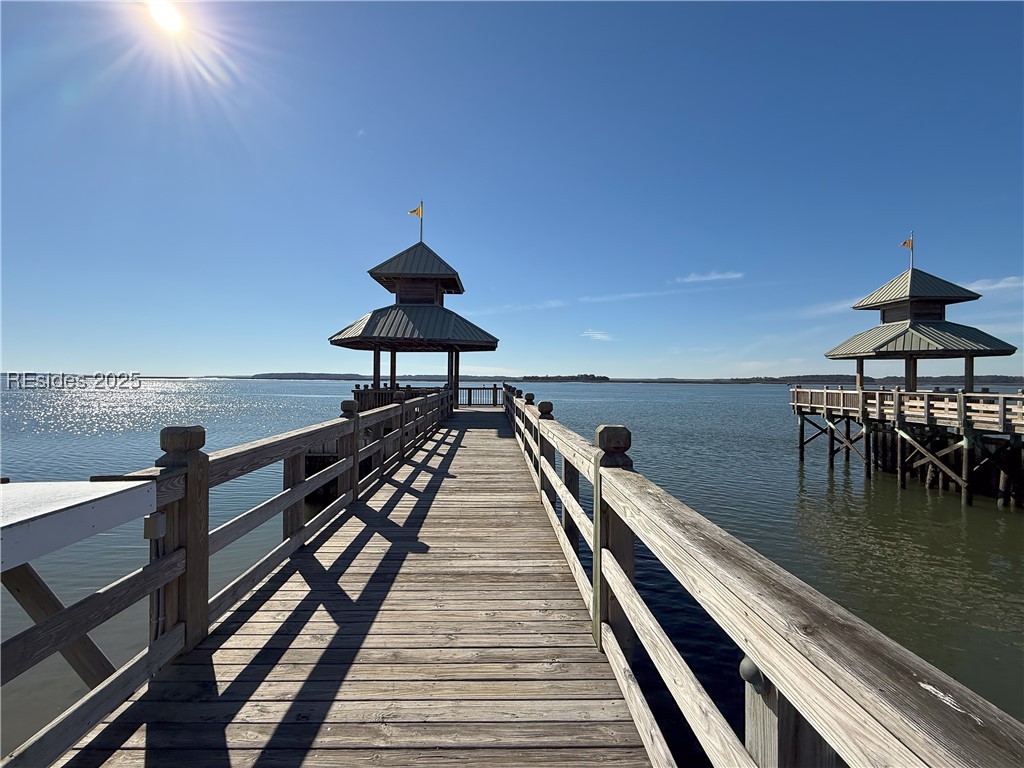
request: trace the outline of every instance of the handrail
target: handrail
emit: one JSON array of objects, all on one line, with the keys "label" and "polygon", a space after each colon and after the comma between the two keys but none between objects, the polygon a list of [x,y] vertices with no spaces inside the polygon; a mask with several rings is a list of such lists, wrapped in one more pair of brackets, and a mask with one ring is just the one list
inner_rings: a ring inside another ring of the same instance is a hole
[{"label": "handrail", "polygon": [[[517,436],[530,469],[543,478],[540,496],[572,569],[579,564],[575,550],[568,544],[570,525],[589,534],[582,539],[596,553],[593,585],[579,584],[585,600],[591,603],[597,643],[605,646],[610,638],[628,653],[633,634],[642,642],[713,765],[736,766],[752,754],[762,766],[783,750],[802,749],[806,764],[822,764],[840,758],[850,765],[1017,766],[1024,751],[1024,725],[751,549],[634,470],[627,454],[632,439],[623,427],[599,427],[596,447],[553,420],[551,403],[530,404],[534,397],[505,385],[505,408]],[[747,725],[744,751],[632,584],[633,535],[638,538],[748,656],[740,670],[745,678]],[[565,479],[574,472],[592,479],[596,499],[589,512],[594,521],[590,532],[575,523],[581,498]],[[556,451],[562,458],[562,482],[556,482]],[[638,723],[648,723],[647,713],[634,711]],[[631,708],[642,706],[626,696]]]},{"label": "handrail", "polygon": [[1024,394],[944,392],[882,390],[807,389],[796,387],[791,390],[790,404],[795,413],[819,413],[825,415],[862,415],[876,421],[896,423],[901,421],[983,431],[1024,434]]},{"label": "handrail", "polygon": [[[3,767],[49,765],[179,653],[190,650],[208,634],[210,625],[299,548],[422,444],[451,415],[455,396],[446,390],[405,402],[401,392],[393,403],[360,414],[356,401],[342,402],[342,417],[207,454],[202,452],[206,437],[203,427],[168,427],[161,431],[161,447],[165,452],[155,467],[124,475],[98,475],[92,480],[155,480],[157,511],[144,517],[144,536],[150,540],[151,563],[65,608],[26,562],[4,573],[4,583],[37,623],[3,643],[2,682],[6,683],[58,651],[64,653],[93,691],[3,760]],[[286,489],[210,531],[208,521],[209,489],[277,462],[283,462]],[[116,671],[86,633],[147,596],[150,601],[151,636],[148,648]],[[280,513],[283,521],[281,543],[211,598],[209,594],[209,557]],[[307,496],[334,481],[338,490],[321,511],[305,521],[302,504]],[[335,446],[334,460],[311,476],[305,477],[305,453],[326,444]]]}]

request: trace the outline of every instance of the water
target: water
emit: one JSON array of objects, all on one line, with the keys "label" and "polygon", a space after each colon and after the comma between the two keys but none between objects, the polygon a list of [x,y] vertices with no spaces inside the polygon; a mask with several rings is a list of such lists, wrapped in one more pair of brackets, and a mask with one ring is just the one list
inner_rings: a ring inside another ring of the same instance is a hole
[{"label": "water", "polygon": [[[1019,719],[1024,716],[1024,514],[997,509],[993,499],[977,498],[973,508],[962,510],[958,494],[911,486],[901,491],[894,477],[880,473],[865,481],[859,459],[828,474],[823,444],[811,443],[803,467],[796,460],[796,428],[785,387],[764,385],[537,384],[527,385],[539,398],[555,402],[554,417],[588,438],[599,423],[621,423],[632,429],[635,468],[755,549]],[[135,391],[3,391],[1,469],[15,480],[70,480],[149,467],[159,453],[158,429],[169,424],[203,423],[210,451],[335,417],[341,400],[350,397],[352,383],[245,380],[154,380]],[[736,670],[740,654],[657,562],[642,550],[638,555],[637,580],[644,597],[735,728],[742,727],[742,689]],[[146,562],[148,549],[135,522],[38,560],[35,567],[67,603]],[[58,655],[3,688],[1,750],[6,753],[86,690]],[[272,466],[211,491],[211,526],[218,525],[281,489],[281,467]],[[280,523],[275,519],[214,557],[210,569],[215,591],[280,540]],[[142,603],[91,634],[117,664],[142,647],[146,610]],[[674,706],[641,653],[637,657],[638,675],[681,752],[692,749],[685,728],[675,728]],[[29,625],[19,606],[4,593],[0,603],[4,639]]]}]

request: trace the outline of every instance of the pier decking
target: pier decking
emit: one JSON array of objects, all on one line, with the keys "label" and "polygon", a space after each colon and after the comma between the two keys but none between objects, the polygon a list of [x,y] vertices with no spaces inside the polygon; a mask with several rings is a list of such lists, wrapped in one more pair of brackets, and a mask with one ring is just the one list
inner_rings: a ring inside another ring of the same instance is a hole
[{"label": "pier decking", "polygon": [[[455,409],[452,389],[362,412],[348,400],[336,419],[207,454],[202,426],[166,427],[155,468],[93,480],[152,483],[157,510],[143,517],[150,564],[65,607],[27,561],[3,568],[3,582],[36,623],[3,643],[2,681],[12,681],[52,654],[63,653],[92,691],[4,759],[4,768],[56,765],[234,766],[421,765],[677,765],[631,667],[633,649],[640,643],[712,765],[722,768],[814,766],[1013,766],[1024,760],[1024,725],[741,543],[634,470],[627,427],[601,425],[592,443],[553,419],[553,405],[506,385],[501,392],[503,408]],[[745,654],[735,681],[745,691],[744,736],[739,738],[634,585],[634,551],[641,543]],[[211,530],[208,512],[210,489],[271,465],[281,465],[284,490]],[[116,668],[88,638],[90,631],[142,599],[150,603],[150,642],[137,656]],[[216,594],[210,594],[209,557],[272,519],[281,519],[282,542]],[[325,506],[311,517],[301,502],[315,492]],[[590,572],[578,556],[590,549]]]},{"label": "pier decking", "polygon": [[226,616],[205,641],[168,668],[69,755],[65,765],[223,765],[419,765],[434,759],[466,765],[650,765],[607,659],[594,647],[589,614],[570,574],[504,413],[499,409],[461,411],[371,495],[351,507]]}]

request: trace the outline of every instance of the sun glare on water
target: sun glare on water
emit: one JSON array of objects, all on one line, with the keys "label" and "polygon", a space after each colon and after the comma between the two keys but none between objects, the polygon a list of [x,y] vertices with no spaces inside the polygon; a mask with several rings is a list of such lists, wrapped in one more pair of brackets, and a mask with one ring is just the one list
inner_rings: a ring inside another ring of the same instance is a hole
[{"label": "sun glare on water", "polygon": [[181,15],[175,6],[168,0],[148,0],[148,5],[150,13],[153,19],[159,27],[170,34],[177,34],[184,28],[184,21]]}]

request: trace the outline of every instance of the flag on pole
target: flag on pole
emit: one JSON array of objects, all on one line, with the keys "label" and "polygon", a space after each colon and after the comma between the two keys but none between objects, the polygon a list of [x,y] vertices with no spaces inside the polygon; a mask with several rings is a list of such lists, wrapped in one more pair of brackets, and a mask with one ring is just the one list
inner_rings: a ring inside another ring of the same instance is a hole
[{"label": "flag on pole", "polygon": [[901,243],[901,246],[913,250],[913,233],[908,239],[907,239]]},{"label": "flag on pole", "polygon": [[408,214],[416,216],[422,220],[423,215],[422,204],[421,202],[415,209],[408,211]]}]

